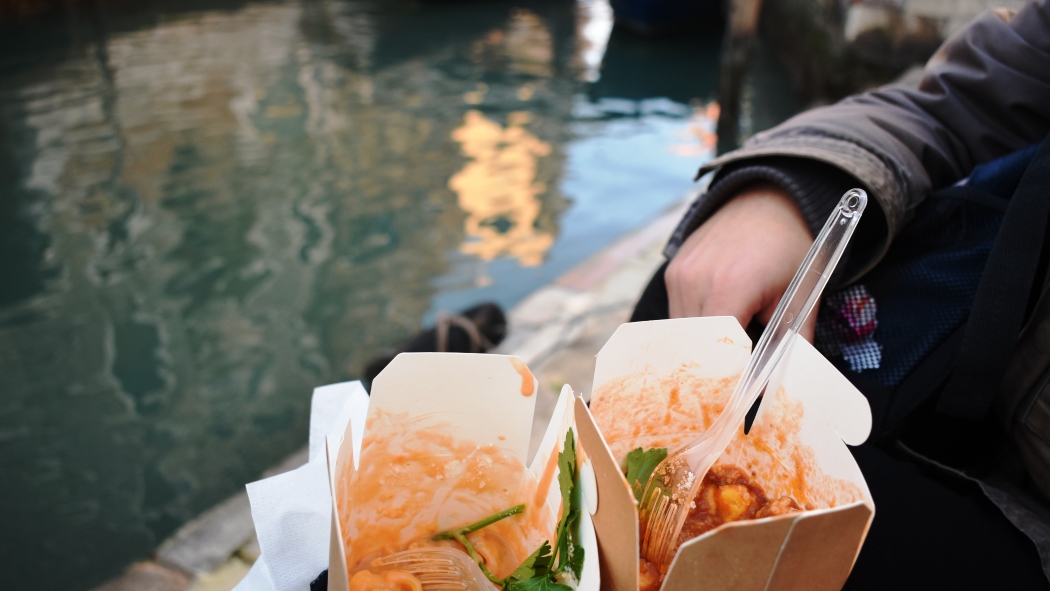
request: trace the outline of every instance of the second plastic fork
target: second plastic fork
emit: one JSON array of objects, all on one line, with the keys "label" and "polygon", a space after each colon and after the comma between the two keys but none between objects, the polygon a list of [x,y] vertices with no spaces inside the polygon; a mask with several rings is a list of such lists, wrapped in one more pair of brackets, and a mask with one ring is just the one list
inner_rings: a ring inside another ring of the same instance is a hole
[{"label": "second plastic fork", "polygon": [[372,561],[370,570],[380,571],[395,569],[408,572],[419,580],[424,591],[497,591],[496,586],[489,582],[476,562],[465,553],[455,548],[443,547],[427,547],[399,552]]},{"label": "second plastic fork", "polygon": [[845,194],[819,234],[784,295],[752,354],[745,370],[726,406],[715,421],[694,441],[667,457],[653,472],[640,501],[641,553],[645,559],[663,568],[669,565],[691,505],[705,475],[741,427],[747,412],[764,390],[772,372],[815,305],[842,255],[867,203],[867,195],[862,189],[852,189]]}]

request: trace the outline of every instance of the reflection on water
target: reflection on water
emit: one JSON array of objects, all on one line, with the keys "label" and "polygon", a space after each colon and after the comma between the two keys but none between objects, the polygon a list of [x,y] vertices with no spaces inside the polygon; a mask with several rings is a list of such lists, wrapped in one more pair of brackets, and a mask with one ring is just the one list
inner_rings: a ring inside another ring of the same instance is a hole
[{"label": "reflection on water", "polygon": [[613,12],[607,0],[580,0],[576,3],[578,14],[577,19],[576,54],[579,73],[579,79],[588,82],[596,82],[599,78],[602,61],[613,25]]},{"label": "reflection on water", "polygon": [[671,153],[681,156],[692,156],[706,159],[711,157],[715,153],[717,142],[716,129],[720,111],[719,104],[713,100],[705,104],[695,104],[692,121],[685,132],[677,136],[679,141],[670,146]]},{"label": "reflection on water", "polygon": [[506,33],[496,32],[488,37],[501,40],[502,48],[506,55],[510,72],[542,77],[552,75],[553,43],[549,30],[537,15],[525,9],[513,9]]},{"label": "reflection on water", "polygon": [[454,131],[452,136],[461,146],[462,154],[472,160],[449,180],[449,187],[457,193],[459,206],[468,213],[465,226],[466,241],[458,248],[461,252],[488,261],[500,256],[511,256],[527,267],[539,265],[554,241],[553,233],[544,231],[536,226],[542,204],[537,196],[547,191],[546,184],[536,181],[537,159],[550,155],[551,146],[528,132],[525,128],[531,117],[527,111],[509,113],[506,129],[486,118],[477,109],[466,112],[463,124]]},{"label": "reflection on water", "polygon": [[7,588],[85,590],[144,555],[186,520],[232,493],[305,442],[310,390],[317,385],[351,378],[373,354],[412,333],[437,311],[491,298],[508,306],[683,196],[698,164],[710,155],[716,34],[647,43],[613,29],[605,0],[544,0],[422,4],[398,0],[196,0],[190,9],[172,0],[144,4],[99,3],[0,27],[0,460],[0,554]]}]

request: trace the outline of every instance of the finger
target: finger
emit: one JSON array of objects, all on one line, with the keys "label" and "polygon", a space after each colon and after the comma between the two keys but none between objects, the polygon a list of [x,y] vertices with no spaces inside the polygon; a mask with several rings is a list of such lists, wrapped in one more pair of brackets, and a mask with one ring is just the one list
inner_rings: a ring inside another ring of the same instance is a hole
[{"label": "finger", "polygon": [[698,317],[702,315],[702,309],[705,301],[708,296],[706,286],[706,282],[702,276],[692,276],[686,289],[683,289],[680,294],[680,317]]},{"label": "finger", "polygon": [[[815,327],[818,315],[820,305],[819,300],[804,323],[799,328],[799,334],[812,344],[815,337]],[[775,310],[775,304],[765,307],[757,316],[758,320],[765,326],[769,323]]]},{"label": "finger", "polygon": [[665,286],[667,291],[668,299],[669,318],[676,318],[681,317],[681,311],[680,294],[681,292],[678,266],[681,261],[672,260],[665,270],[664,277]]},{"label": "finger", "polygon": [[745,290],[733,289],[724,289],[713,293],[704,301],[700,316],[732,316],[736,318],[742,327],[746,328],[751,321],[761,309],[761,301],[756,297],[749,297]]},{"label": "finger", "polygon": [[675,318],[692,317],[699,316],[706,290],[702,272],[698,269],[699,263],[695,252],[680,252],[668,267],[665,273],[665,284],[668,290],[669,318]]},{"label": "finger", "polygon": [[800,328],[799,333],[804,338],[812,344],[814,342],[815,334],[815,326],[817,321],[820,304],[819,299],[809,316]]}]

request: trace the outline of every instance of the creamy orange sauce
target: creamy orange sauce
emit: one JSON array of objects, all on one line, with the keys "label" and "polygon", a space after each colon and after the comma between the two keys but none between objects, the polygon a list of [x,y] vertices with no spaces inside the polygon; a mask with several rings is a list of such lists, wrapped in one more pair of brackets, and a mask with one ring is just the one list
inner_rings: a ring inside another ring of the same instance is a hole
[{"label": "creamy orange sauce", "polygon": [[533,375],[525,363],[519,359],[513,357],[510,359],[515,371],[522,377],[522,382],[520,391],[523,396],[528,397],[534,393],[535,389],[535,381]]},{"label": "creamy orange sauce", "polygon": [[[718,416],[732,392],[738,376],[719,379],[701,378],[693,374],[689,365],[684,365],[679,370],[662,379],[643,373],[627,376],[611,381],[595,391],[590,408],[615,457],[623,464],[628,452],[635,448],[666,447],[673,451],[695,438]],[[800,434],[804,410],[801,402],[790,398],[780,387],[773,395],[766,394],[762,420],[754,425],[749,435],[745,436],[742,431],[734,438],[715,465],[733,465],[743,469],[773,500],[786,496],[793,498],[806,510],[826,508],[861,500],[863,495],[857,484],[828,476],[819,468],[813,449],[801,442]]]},{"label": "creamy orange sauce", "polygon": [[558,454],[552,453],[548,460],[541,478],[537,487],[535,497],[533,500],[534,504],[541,505],[545,502],[548,491],[552,482],[558,466]]},{"label": "creamy orange sauce", "polygon": [[535,476],[517,459],[506,455],[495,445],[479,446],[455,437],[451,428],[439,426],[420,427],[420,420],[380,411],[370,417],[362,447],[359,469],[337,483],[336,493],[350,574],[362,571],[374,559],[407,549],[430,546],[461,546],[455,541],[434,542],[430,538],[436,533],[463,526],[519,504],[526,504],[525,512],[500,521],[467,536],[489,569],[499,578],[508,575],[545,540],[551,538],[554,527],[550,509],[546,506],[546,489],[540,494]]},{"label": "creamy orange sauce", "polygon": [[422,585],[419,579],[406,571],[398,570],[388,570],[375,575],[365,569],[354,574],[349,581],[349,591],[422,591]]}]

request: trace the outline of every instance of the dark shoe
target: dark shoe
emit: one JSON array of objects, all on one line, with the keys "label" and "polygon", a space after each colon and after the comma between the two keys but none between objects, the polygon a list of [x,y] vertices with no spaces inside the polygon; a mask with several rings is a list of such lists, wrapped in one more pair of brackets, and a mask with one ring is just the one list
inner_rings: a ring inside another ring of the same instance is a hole
[{"label": "dark shoe", "polygon": [[401,352],[444,352],[485,353],[499,344],[505,338],[507,327],[506,316],[496,303],[484,303],[465,310],[459,314],[439,313],[434,327],[421,332],[401,344],[395,352],[378,356],[366,365],[361,379],[366,389],[370,391],[372,382],[377,375]]}]

